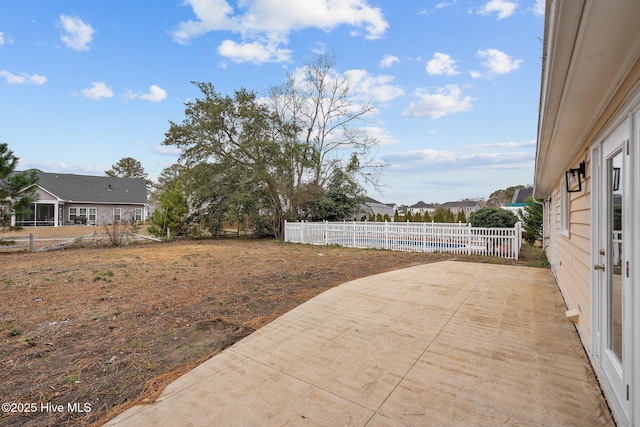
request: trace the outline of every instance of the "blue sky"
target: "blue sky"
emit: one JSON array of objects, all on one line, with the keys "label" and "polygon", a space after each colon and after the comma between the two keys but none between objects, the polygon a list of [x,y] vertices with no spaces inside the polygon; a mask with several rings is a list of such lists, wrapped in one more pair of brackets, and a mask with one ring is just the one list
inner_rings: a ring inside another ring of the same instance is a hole
[{"label": "blue sky", "polygon": [[140,161],[152,180],[178,159],[178,152],[161,145],[170,120],[179,123],[184,119],[184,103],[201,95],[191,81],[212,82],[217,91],[227,94],[243,87],[265,96],[270,87],[284,82],[286,75],[303,67],[310,57],[323,51],[336,54],[336,72],[350,77],[353,95],[379,103],[367,133],[378,140],[377,158],[389,163],[382,176],[382,193],[370,192],[370,196],[387,203],[410,204],[420,201],[441,203],[468,198],[486,198],[495,190],[513,185],[532,184],[538,111],[544,15],[543,0],[421,0],[179,0],[114,2],[106,0],[0,0],[0,139],[20,158],[19,169],[35,168],[49,172],[101,175],[121,158],[132,157]]}]

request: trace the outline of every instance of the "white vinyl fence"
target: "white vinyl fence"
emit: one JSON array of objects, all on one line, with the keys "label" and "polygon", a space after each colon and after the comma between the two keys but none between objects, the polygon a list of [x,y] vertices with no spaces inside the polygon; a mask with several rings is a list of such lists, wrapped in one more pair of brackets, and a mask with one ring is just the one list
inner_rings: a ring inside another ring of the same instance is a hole
[{"label": "white vinyl fence", "polygon": [[514,228],[486,228],[472,227],[468,224],[435,223],[343,222],[285,222],[285,242],[321,245],[336,245],[359,248],[374,248],[401,251],[440,252],[494,256],[503,258],[518,259],[522,241],[522,223],[517,223]]}]

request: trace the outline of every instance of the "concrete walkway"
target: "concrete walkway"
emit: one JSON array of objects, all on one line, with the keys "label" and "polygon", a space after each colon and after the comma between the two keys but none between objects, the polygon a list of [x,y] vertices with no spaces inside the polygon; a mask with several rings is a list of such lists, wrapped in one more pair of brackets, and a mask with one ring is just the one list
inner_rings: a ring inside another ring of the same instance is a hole
[{"label": "concrete walkway", "polygon": [[368,426],[581,426],[614,425],[573,325],[566,318],[564,304],[550,270],[448,261],[408,268],[352,281],[330,290],[296,308],[173,382],[155,403],[133,407],[109,422],[108,426]]}]

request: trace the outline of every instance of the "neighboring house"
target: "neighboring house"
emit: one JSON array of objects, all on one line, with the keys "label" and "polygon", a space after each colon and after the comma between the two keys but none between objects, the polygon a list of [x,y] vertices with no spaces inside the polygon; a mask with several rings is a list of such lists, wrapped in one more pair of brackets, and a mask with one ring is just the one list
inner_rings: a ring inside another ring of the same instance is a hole
[{"label": "neighboring house", "polygon": [[405,216],[408,210],[409,206],[405,205],[399,205],[397,209],[399,215],[401,216]]},{"label": "neighboring house", "polygon": [[544,248],[568,308],[567,316],[574,322],[618,426],[640,426],[640,24],[640,0],[556,0],[547,2],[543,49],[542,79],[533,195],[544,203]]},{"label": "neighboring house", "polygon": [[466,218],[469,218],[470,215],[480,209],[480,205],[477,201],[463,200],[465,201],[446,202],[439,206],[446,208],[451,210],[455,217],[460,211],[464,211]]},{"label": "neighboring house", "polygon": [[31,206],[32,214],[26,217],[16,218],[15,224],[19,226],[59,226],[78,223],[96,225],[107,224],[115,222],[132,220],[141,221],[146,219],[148,214],[146,183],[145,179],[139,178],[119,178],[104,176],[93,176],[51,173],[36,171],[38,178],[37,187],[38,201]]},{"label": "neighboring house", "polygon": [[436,205],[432,204],[428,204],[422,201],[419,201],[419,202],[409,207],[408,208],[406,213],[411,212],[412,215],[417,215],[415,214],[420,213],[422,215],[426,212],[427,212],[431,215],[435,212],[436,208]]},{"label": "neighboring house", "polygon": [[368,217],[372,215],[376,216],[376,215],[380,214],[381,216],[388,215],[390,220],[393,221],[395,212],[395,204],[385,204],[371,198],[366,197],[364,201],[361,205],[360,213],[355,216],[357,216],[356,220],[360,219],[364,216]]},{"label": "neighboring house", "polygon": [[526,204],[526,199],[533,196],[533,187],[526,187],[516,190],[516,191],[510,204],[508,205],[511,206],[524,207]]},{"label": "neighboring house", "polygon": [[398,211],[398,205],[395,203],[386,203],[387,206],[393,210],[395,216],[396,211]]},{"label": "neighboring house", "polygon": [[512,212],[517,215],[523,212],[526,205],[526,199],[533,196],[533,187],[527,187],[516,190],[512,199],[511,203],[505,205],[501,208]]}]

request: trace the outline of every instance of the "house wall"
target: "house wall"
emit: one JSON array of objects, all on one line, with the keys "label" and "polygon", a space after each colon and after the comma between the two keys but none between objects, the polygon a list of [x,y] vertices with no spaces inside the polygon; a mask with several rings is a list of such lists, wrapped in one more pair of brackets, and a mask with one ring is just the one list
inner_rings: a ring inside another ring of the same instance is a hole
[{"label": "house wall", "polygon": [[[556,241],[555,263],[553,269],[568,309],[579,309],[581,313],[576,326],[586,348],[591,349],[591,227],[590,214],[591,192],[590,188],[591,176],[590,160],[587,156],[586,165],[586,177],[582,184],[582,192],[562,194],[566,191],[564,177],[559,179],[550,198],[549,208],[553,203],[555,195],[556,212],[553,218],[553,210],[548,208],[546,212],[547,224],[545,231],[545,243],[548,260],[553,259],[550,233],[555,233]],[[585,152],[580,152],[571,163],[574,168],[585,159]],[[568,228],[564,229],[562,222],[563,212],[566,208],[568,215]],[[563,200],[568,201],[563,206]]]},{"label": "house wall", "polygon": [[[606,132],[610,132],[614,123],[624,118],[629,114],[631,107],[625,104],[640,96],[640,62],[635,62],[630,78],[621,85],[619,90],[603,110],[584,140],[575,150],[575,154],[567,164],[567,168],[576,168],[581,161],[586,160],[586,178],[582,185],[583,190],[578,193],[567,193],[568,206],[563,206],[564,176],[559,176],[553,189],[545,198],[545,251],[550,261],[568,309],[579,309],[581,313],[576,326],[585,347],[589,352],[592,348],[591,312],[592,304],[591,280],[592,282],[591,226],[592,222],[591,199],[592,168],[591,149],[593,145],[602,141]],[[563,209],[568,209],[568,230],[563,231],[562,222]],[[640,141],[640,134],[636,133],[636,137],[632,138],[632,144],[637,148]],[[556,246],[554,263],[554,257],[551,233],[555,233]],[[636,118],[635,129],[640,129],[640,123]],[[555,200],[556,207],[555,217],[552,207]]]},{"label": "house wall", "polygon": [[[566,168],[576,168],[581,161],[586,160],[586,178],[581,192],[568,194],[563,198],[564,177],[559,177],[549,195],[545,199],[545,249],[550,260],[554,257],[552,239],[554,232],[556,243],[554,273],[568,308],[580,310],[577,329],[612,408],[614,416],[619,425],[640,425],[640,370],[637,364],[640,359],[640,275],[637,268],[640,251],[640,210],[638,202],[640,198],[640,79],[634,87],[614,110],[609,104],[603,111],[607,113],[608,121],[601,116],[597,121],[598,127],[590,131],[583,143],[578,148]],[[589,156],[600,156],[600,150],[593,151],[612,138],[615,143],[622,144],[623,152],[627,152],[625,171],[626,175],[626,199],[623,214],[625,226],[624,248],[629,263],[626,278],[622,279],[628,310],[623,312],[625,327],[630,333],[625,334],[626,358],[622,384],[615,385],[603,366],[603,343],[598,341],[598,328],[603,325],[604,310],[596,305],[604,300],[597,296],[602,291],[592,287],[598,284],[593,266],[603,258],[598,254],[599,248],[594,240],[601,231],[592,229],[592,224],[596,224],[602,197],[601,190],[591,186],[600,185],[594,178],[593,168],[598,166],[599,161]],[[562,225],[562,209],[568,209],[568,229],[564,231]],[[625,402],[623,389],[625,380],[628,394]],[[624,415],[624,404],[629,405],[628,414]],[[623,131],[623,123],[630,131]],[[616,397],[616,390],[623,394]],[[619,136],[611,136],[621,131]],[[625,144],[626,137],[630,143]],[[553,204],[557,207],[554,213]]]},{"label": "house wall", "polygon": [[37,187],[36,192],[38,198],[37,203],[49,202],[54,203],[57,199],[57,198]]},{"label": "house wall", "polygon": [[71,208],[75,208],[78,216],[80,215],[80,208],[87,208],[87,217],[89,214],[89,208],[96,208],[96,219],[95,221],[88,219],[86,224],[93,225],[111,224],[114,220],[114,209],[119,207],[121,214],[121,221],[129,221],[134,213],[136,208],[142,209],[142,220],[146,219],[146,214],[144,206],[138,205],[105,205],[86,203],[67,203],[64,207],[64,224],[71,220],[70,215]]},{"label": "house wall", "polygon": [[[615,1],[611,2],[559,0],[546,2],[545,30],[540,118],[536,159],[536,196],[545,198],[545,247],[560,289],[569,308],[581,310],[577,327],[616,423],[621,426],[640,426],[640,94],[640,32],[637,24],[640,8],[639,1]],[[564,170],[575,167],[587,158],[585,191],[563,197]],[[612,229],[616,196],[622,201],[622,243],[615,242]],[[622,162],[622,187],[612,196],[611,178],[612,171],[607,159],[614,154],[618,167]],[[569,213],[569,228],[563,232],[563,211]],[[616,259],[622,253],[621,266]]]},{"label": "house wall", "polygon": [[475,205],[473,206],[466,206],[462,208],[452,208],[452,212],[455,214],[459,213],[462,209],[464,211],[467,216],[467,217],[472,213],[476,212],[480,207],[479,205]]},{"label": "house wall", "polygon": [[421,215],[427,212],[431,215],[435,212],[435,208],[408,208],[407,212],[411,212],[412,215],[416,215],[414,214],[420,213]]}]

